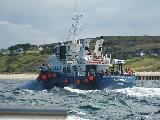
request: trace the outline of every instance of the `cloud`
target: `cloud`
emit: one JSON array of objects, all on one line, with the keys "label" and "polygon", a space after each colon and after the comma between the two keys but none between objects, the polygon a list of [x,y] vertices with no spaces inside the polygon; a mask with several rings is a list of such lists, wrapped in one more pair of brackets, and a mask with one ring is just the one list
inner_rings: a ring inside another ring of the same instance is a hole
[{"label": "cloud", "polygon": [[[43,43],[44,38],[46,42],[57,41],[65,41],[69,29],[71,25],[71,18],[73,14],[74,6],[74,0],[0,0],[0,22],[1,20],[0,29],[0,42],[3,41],[0,47],[7,46],[14,44],[27,42],[32,43]],[[77,7],[78,11],[82,12],[83,16],[80,22],[82,23],[83,31],[79,36],[80,38],[93,37],[104,35],[160,35],[160,15],[159,17],[160,7],[159,8],[160,1],[158,0],[98,0],[77,0]]]},{"label": "cloud", "polygon": [[8,47],[8,45],[13,45],[23,43],[29,43],[27,42],[34,44],[43,44],[45,42],[47,43],[56,42],[56,39],[50,36],[46,33],[38,29],[35,29],[32,25],[28,24],[23,24],[21,25],[5,21],[0,21],[0,37],[1,35],[0,42],[1,42],[0,46],[1,48]]}]

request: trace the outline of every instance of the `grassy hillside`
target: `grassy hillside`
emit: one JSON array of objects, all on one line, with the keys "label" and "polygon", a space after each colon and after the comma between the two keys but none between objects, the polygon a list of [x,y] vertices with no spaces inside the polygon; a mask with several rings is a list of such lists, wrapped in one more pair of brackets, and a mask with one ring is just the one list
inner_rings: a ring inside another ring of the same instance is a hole
[{"label": "grassy hillside", "polygon": [[48,57],[48,55],[44,54],[22,54],[20,55],[15,55],[11,57],[7,55],[4,55],[0,57],[0,73],[4,73],[8,72],[15,73],[29,73],[38,72],[38,66],[42,61]]},{"label": "grassy hillside", "polygon": [[[156,54],[160,56],[160,36],[104,36],[103,52],[109,54],[113,54],[111,55],[115,58],[124,59],[131,57],[135,57],[142,52],[146,53],[145,54],[150,56],[151,55]],[[53,43],[51,44],[47,44],[38,46],[34,45],[26,44],[20,44],[13,46],[9,47],[10,50],[15,51],[16,51],[22,48],[26,53],[35,53],[42,52],[40,53],[50,54],[54,52],[55,52],[55,47],[61,43]],[[91,40],[90,46],[92,51],[94,49],[95,41],[101,37],[96,37],[98,38],[90,38]],[[37,51],[39,47],[43,47],[43,51]],[[68,43],[71,41],[67,41],[64,43]]]},{"label": "grassy hillside", "polygon": [[160,73],[160,57],[134,57],[136,58],[131,58],[126,60],[126,65],[125,63],[124,68],[126,68],[130,66],[134,71],[140,72],[147,71],[147,72],[150,71],[154,71],[152,72],[159,71]]},{"label": "grassy hillside", "polygon": [[[160,56],[160,36],[104,36],[103,52],[106,54],[112,54],[112,58],[125,59],[127,59],[127,63],[124,67],[130,66],[136,71],[160,71],[160,57],[157,56]],[[4,55],[0,56],[0,73],[8,72],[21,73],[32,72],[36,72],[38,71],[37,67],[43,60],[47,58],[49,54],[55,52],[55,48],[56,44],[57,45],[61,43],[53,43],[51,44],[47,44],[39,46],[43,48],[43,49],[44,50],[39,53],[34,50],[38,50],[38,46],[28,44],[20,44],[13,46],[12,45],[9,49],[15,50],[22,48],[27,51],[24,52],[27,54],[16,54],[11,57],[7,55]],[[99,37],[95,38],[91,38],[91,42],[90,45],[92,51],[94,49],[95,41],[100,38]],[[137,53],[141,53],[139,52],[144,52],[146,57],[138,57]],[[68,43],[69,41],[65,42]]]},{"label": "grassy hillside", "polygon": [[[152,53],[158,53],[156,54],[160,55],[160,36],[104,36],[104,41],[103,48],[105,53],[108,53],[113,55],[111,56],[122,59],[129,58],[129,56],[135,57],[137,53],[141,52],[142,51],[149,55]],[[97,39],[99,38],[94,38],[93,41]]]},{"label": "grassy hillside", "polygon": [[[48,58],[48,55],[44,54],[23,54],[21,55],[14,55],[11,60],[10,57],[6,55],[0,57],[0,73],[9,73],[7,72],[16,73],[37,73],[38,71],[38,65],[43,61]],[[138,72],[139,71],[160,71],[160,57],[149,57],[145,56],[147,57],[137,57],[131,58],[126,60],[126,63],[123,68],[128,68],[130,66],[133,70]]]}]

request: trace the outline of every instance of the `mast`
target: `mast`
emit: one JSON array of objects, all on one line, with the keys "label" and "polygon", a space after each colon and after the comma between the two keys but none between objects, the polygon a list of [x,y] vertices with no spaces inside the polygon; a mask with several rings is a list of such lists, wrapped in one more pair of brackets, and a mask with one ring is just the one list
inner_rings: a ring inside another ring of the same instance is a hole
[{"label": "mast", "polygon": [[82,14],[79,14],[77,11],[77,0],[75,0],[74,9],[74,16],[72,18],[72,24],[70,30],[69,28],[69,33],[67,39],[69,41],[71,41],[71,44],[69,45],[70,49],[67,53],[69,57],[67,58],[69,59],[76,60],[76,56],[77,57],[80,50],[81,45],[79,41],[78,40],[77,35],[79,34],[81,25],[79,24],[79,20],[82,16]]},{"label": "mast", "polygon": [[77,0],[75,0],[74,14],[76,15],[77,13],[76,14],[77,10],[76,12],[77,8]]},{"label": "mast", "polygon": [[74,13],[74,17],[73,15],[72,22],[73,20],[71,27],[69,31],[69,36],[68,34],[67,40],[70,40],[75,43],[77,40],[76,35],[77,37],[78,31],[78,29],[81,27],[79,23],[79,20],[82,16],[82,14],[78,14],[77,11],[77,0],[75,0]]}]

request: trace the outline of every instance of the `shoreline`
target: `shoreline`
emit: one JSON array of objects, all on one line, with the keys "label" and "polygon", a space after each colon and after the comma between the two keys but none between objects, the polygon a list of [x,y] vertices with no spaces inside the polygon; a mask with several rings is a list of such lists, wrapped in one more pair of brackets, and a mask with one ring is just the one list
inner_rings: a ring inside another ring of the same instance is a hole
[{"label": "shoreline", "polygon": [[24,73],[22,74],[0,74],[0,80],[3,79],[15,79],[24,80],[31,79],[29,80],[33,79],[36,79],[38,75],[39,74],[32,74]]},{"label": "shoreline", "polygon": [[154,76],[158,76],[159,75],[160,77],[160,72],[135,72],[135,75],[138,76],[140,75],[145,76],[152,76],[150,75]]},{"label": "shoreline", "polygon": [[[27,80],[36,79],[38,76],[38,74],[34,73],[23,73],[21,74],[0,74],[0,80],[9,79],[14,79],[12,80],[17,79],[22,80],[26,80],[29,79]],[[160,76],[160,72],[135,72],[135,75],[138,76],[151,76],[149,75],[156,76]]]}]

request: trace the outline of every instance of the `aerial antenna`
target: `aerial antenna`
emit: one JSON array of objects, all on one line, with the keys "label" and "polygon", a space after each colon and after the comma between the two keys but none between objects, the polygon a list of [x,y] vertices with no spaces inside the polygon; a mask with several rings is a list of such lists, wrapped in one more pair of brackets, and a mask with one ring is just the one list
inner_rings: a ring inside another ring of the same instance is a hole
[{"label": "aerial antenna", "polygon": [[73,22],[70,29],[69,28],[69,33],[67,39],[68,40],[72,39],[71,40],[75,42],[76,42],[76,37],[78,33],[78,29],[82,26],[79,24],[79,20],[81,16],[82,18],[82,14],[77,14],[77,0],[75,0],[74,11],[74,15],[72,19]]},{"label": "aerial antenna", "polygon": [[77,12],[76,14],[77,10],[77,0],[75,0],[75,4],[74,13],[76,16]]}]

